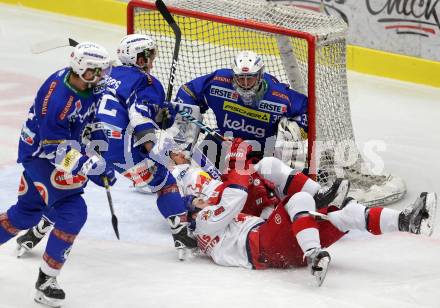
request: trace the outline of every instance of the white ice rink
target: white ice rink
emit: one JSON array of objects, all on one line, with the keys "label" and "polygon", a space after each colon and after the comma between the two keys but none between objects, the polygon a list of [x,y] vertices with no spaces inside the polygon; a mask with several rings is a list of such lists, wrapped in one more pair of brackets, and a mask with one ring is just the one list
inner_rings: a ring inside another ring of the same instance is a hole
[{"label": "white ice rink", "polygon": [[[105,191],[91,183],[87,188],[85,196],[88,204],[89,218],[75,245],[58,281],[67,293],[65,308],[120,307],[291,307],[378,308],[383,307],[418,308],[440,308],[440,235],[439,216],[436,222],[438,228],[430,238],[401,234],[394,234],[377,237],[362,233],[354,233],[329,248],[333,260],[325,284],[318,289],[305,269],[253,271],[237,268],[226,268],[215,265],[208,259],[196,257],[184,262],[177,260],[167,225],[156,209],[153,198],[131,192],[127,181],[122,178],[112,190],[122,240],[118,242],[114,237]],[[30,54],[30,44],[52,37],[71,37],[81,41],[97,41],[113,52],[126,29],[120,27],[15,7],[0,5],[0,211],[6,210],[16,199],[20,168],[15,162],[20,128],[39,86],[51,73],[67,64],[69,49],[65,48],[39,55]],[[391,207],[401,209],[422,191],[440,191],[440,100],[440,89],[367,76],[349,72],[349,90],[355,134],[361,149],[372,140],[386,145],[386,150],[380,153],[388,171],[405,179],[408,189],[407,198]],[[15,240],[0,247],[0,308],[38,307],[32,300],[41,256],[45,245],[40,245],[28,258],[15,259]]]}]

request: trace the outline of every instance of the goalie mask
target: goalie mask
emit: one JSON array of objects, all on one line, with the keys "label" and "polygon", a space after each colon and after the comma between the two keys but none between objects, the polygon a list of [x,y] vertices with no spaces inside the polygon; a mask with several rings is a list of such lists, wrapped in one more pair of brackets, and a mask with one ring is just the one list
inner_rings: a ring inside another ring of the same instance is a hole
[{"label": "goalie mask", "polygon": [[[77,45],[73,51],[70,56],[70,64],[71,70],[81,78],[81,80],[89,84],[94,84],[105,77],[109,75],[111,71],[111,63],[110,58],[107,51],[101,46],[95,43],[89,42],[84,42]],[[91,70],[93,73],[93,80],[88,80],[84,79],[84,74],[87,70]]]},{"label": "goalie mask", "polygon": [[[140,34],[132,34],[124,37],[121,41],[119,46],[117,50],[118,57],[122,64],[127,65],[139,67],[140,69],[144,69],[149,66],[151,66],[157,52],[156,44],[154,40],[150,37],[146,35]],[[143,57],[146,63],[145,65],[141,67],[137,63],[139,57]]]},{"label": "goalie mask", "polygon": [[237,54],[234,60],[232,66],[233,74],[233,86],[240,95],[244,102],[249,104],[257,98],[257,93],[260,88],[264,71],[264,65],[263,61],[260,56],[251,51],[244,51]]}]

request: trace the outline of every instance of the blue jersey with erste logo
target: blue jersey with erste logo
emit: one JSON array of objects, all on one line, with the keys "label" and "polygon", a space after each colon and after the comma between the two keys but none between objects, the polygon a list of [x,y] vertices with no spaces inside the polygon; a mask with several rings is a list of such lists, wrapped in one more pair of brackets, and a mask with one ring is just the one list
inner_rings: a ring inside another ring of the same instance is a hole
[{"label": "blue jersey with erste logo", "polygon": [[234,88],[232,82],[234,72],[230,69],[220,69],[210,74],[199,77],[185,84],[180,88],[176,97],[177,102],[195,105],[199,105],[203,114],[209,107],[214,112],[220,133],[224,135],[227,132],[232,132],[234,137],[238,137],[248,140],[257,140],[263,147],[267,138],[276,135],[279,120],[283,117],[294,118],[303,129],[307,132],[307,97],[291,89],[285,84],[281,83],[273,76],[267,73],[263,74],[263,90],[261,98],[251,103],[245,103],[241,98],[239,94]]}]

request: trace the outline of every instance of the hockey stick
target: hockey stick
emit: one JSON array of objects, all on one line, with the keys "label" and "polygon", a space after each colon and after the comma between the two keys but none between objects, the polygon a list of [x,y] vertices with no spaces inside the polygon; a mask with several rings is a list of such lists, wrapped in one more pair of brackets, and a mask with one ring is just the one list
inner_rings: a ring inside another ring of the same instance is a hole
[{"label": "hockey stick", "polygon": [[177,68],[178,62],[178,56],[180,48],[181,38],[181,32],[180,28],[174,19],[166,6],[162,0],[156,0],[155,4],[158,10],[162,16],[168,24],[172,29],[174,33],[175,37],[175,43],[170,71],[170,74],[168,82],[168,86],[167,90],[166,99],[168,102],[171,100],[173,89],[175,78],[175,73]]},{"label": "hockey stick", "polygon": [[106,191],[108,202],[110,210],[112,217],[111,222],[112,220],[112,225],[116,236],[119,241],[120,238],[118,228],[118,221],[116,216],[114,212],[114,210],[112,198],[110,191],[110,187],[108,182],[108,178],[107,177],[103,177],[103,181]]},{"label": "hockey stick", "polygon": [[[178,63],[178,56],[180,48],[181,38],[181,32],[180,28],[172,16],[165,4],[162,0],[156,0],[155,4],[158,10],[162,16],[174,32],[175,38],[175,43],[169,77],[166,98],[166,102],[170,102],[171,100],[175,78],[175,75]],[[162,123],[162,129],[166,128],[166,119],[164,119]]]},{"label": "hockey stick", "polygon": [[78,45],[79,43],[75,40],[71,38],[54,38],[56,39],[52,39],[39,42],[31,46],[31,52],[34,54],[38,54],[46,52],[55,49],[69,46],[74,47]]}]

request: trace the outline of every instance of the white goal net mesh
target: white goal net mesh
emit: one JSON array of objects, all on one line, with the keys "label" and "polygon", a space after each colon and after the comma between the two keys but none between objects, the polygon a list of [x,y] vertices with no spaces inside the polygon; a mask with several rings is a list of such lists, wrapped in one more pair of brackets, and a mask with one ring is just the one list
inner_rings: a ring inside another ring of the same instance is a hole
[{"label": "white goal net mesh", "polygon": [[[312,130],[309,134],[308,147],[304,147],[304,151],[318,172],[318,180],[325,185],[331,184],[336,177],[345,177],[350,179],[352,189],[351,194],[366,205],[391,203],[401,198],[405,192],[405,184],[401,179],[390,175],[372,175],[356,146],[351,120],[347,86],[346,67],[346,36],[347,26],[341,19],[284,5],[278,5],[262,0],[178,0],[166,2],[181,31],[182,37],[173,91],[175,95],[181,85],[199,76],[210,73],[217,69],[230,67],[233,57],[241,50],[252,50],[261,55],[265,63],[265,70],[293,88],[309,96],[309,124]],[[175,40],[173,31],[150,2],[132,1],[133,14],[129,16],[128,24],[129,32],[151,35],[157,42],[159,53],[152,72],[166,87],[172,62]],[[215,115],[208,112],[204,117],[204,121],[212,126],[216,126]],[[284,161],[294,160],[295,157],[284,157]],[[306,37],[313,38],[314,44],[310,44]]]}]

